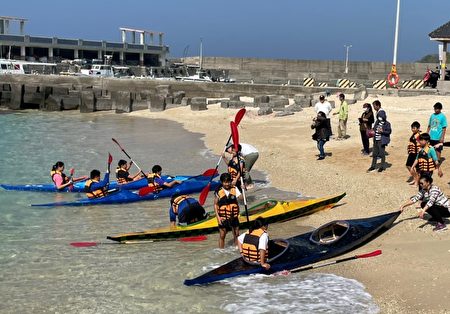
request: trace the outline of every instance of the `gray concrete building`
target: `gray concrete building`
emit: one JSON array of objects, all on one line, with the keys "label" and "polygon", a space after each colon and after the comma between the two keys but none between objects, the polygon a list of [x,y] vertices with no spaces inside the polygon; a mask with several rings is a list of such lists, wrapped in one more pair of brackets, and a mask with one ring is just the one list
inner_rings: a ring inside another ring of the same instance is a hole
[{"label": "gray concrete building", "polygon": [[[163,41],[164,33],[152,31],[129,28],[120,28],[122,42],[110,42],[102,40],[66,39],[66,38],[33,36],[25,34],[25,25],[26,19],[14,17],[0,16],[0,58],[4,58],[33,61],[38,60],[43,60],[51,62],[57,62],[67,59],[71,60],[78,59],[104,59],[104,55],[112,55],[112,64],[151,66],[156,67],[161,66],[165,66],[168,53],[169,53],[169,47],[164,45]],[[19,23],[19,34],[10,34],[10,24],[15,22]],[[127,42],[127,34],[131,34],[131,42]],[[139,42],[136,41],[136,34],[139,34]]]}]

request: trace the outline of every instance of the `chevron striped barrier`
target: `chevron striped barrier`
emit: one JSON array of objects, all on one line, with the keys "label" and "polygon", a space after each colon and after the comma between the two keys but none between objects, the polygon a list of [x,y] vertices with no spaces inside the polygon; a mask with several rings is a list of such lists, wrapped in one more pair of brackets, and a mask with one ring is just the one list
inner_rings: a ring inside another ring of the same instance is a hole
[{"label": "chevron striped barrier", "polygon": [[351,81],[347,79],[339,79],[337,82],[336,86],[342,88],[354,88],[356,87],[356,83]]},{"label": "chevron striped barrier", "polygon": [[423,80],[406,80],[402,82],[402,88],[405,89],[422,89],[424,88],[424,84]]},{"label": "chevron striped barrier", "polygon": [[387,89],[387,81],[385,80],[375,80],[374,82],[373,80],[373,85],[372,85],[374,89],[378,89],[382,90]]},{"label": "chevron striped barrier", "polygon": [[328,87],[328,83],[324,82],[320,82],[322,83],[318,83],[317,86],[320,87]]},{"label": "chevron striped barrier", "polygon": [[304,78],[303,82],[303,86],[309,87],[313,87],[315,82],[315,79],[313,78]]}]

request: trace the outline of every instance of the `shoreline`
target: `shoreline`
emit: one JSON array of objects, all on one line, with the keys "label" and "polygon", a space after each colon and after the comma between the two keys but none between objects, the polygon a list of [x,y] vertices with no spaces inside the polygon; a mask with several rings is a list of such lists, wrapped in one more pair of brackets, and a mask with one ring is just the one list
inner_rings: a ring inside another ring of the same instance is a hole
[{"label": "shoreline", "polygon": [[[260,157],[253,168],[267,174],[272,186],[283,190],[318,197],[347,191],[347,196],[338,208],[320,212],[302,219],[285,223],[295,226],[318,226],[331,220],[366,217],[397,210],[401,203],[417,191],[405,182],[408,177],[405,166],[407,141],[410,135],[410,124],[418,119],[424,131],[434,103],[440,101],[444,106],[443,113],[450,112],[450,97],[438,96],[426,96],[403,98],[380,96],[380,100],[394,129],[386,160],[391,166],[383,173],[365,173],[371,162],[369,157],[360,155],[361,144],[357,119],[361,113],[362,104],[377,98],[371,97],[350,106],[348,126],[349,139],[342,141],[332,140],[325,145],[325,151],[333,154],[322,161],[316,161],[317,148],[311,137],[310,123],[315,114],[312,108],[307,108],[295,115],[279,118],[271,116],[257,116],[254,108],[250,108],[239,126],[240,139],[253,145],[259,149]],[[377,258],[360,260],[333,266],[321,270],[357,280],[363,284],[379,306],[381,313],[443,313],[450,310],[450,299],[448,285],[450,274],[450,231],[437,234],[432,232],[432,226],[417,218],[415,209],[411,206],[397,221],[394,227],[367,245],[354,251],[349,255],[362,254],[377,249],[383,249],[383,254]],[[229,121],[233,120],[236,110],[222,109],[217,105],[210,105],[206,111],[191,111],[189,107],[174,108],[161,112],[137,111],[128,115],[150,118],[165,119],[180,122],[187,131],[204,134],[200,138],[213,153],[220,154],[229,128]],[[434,177],[436,183],[449,195],[448,177],[450,173],[450,162],[444,162],[442,166],[444,174],[442,178]],[[336,134],[337,116],[331,116],[333,129]],[[274,235],[280,232],[275,225],[270,231]],[[449,151],[445,148],[442,156],[447,157]]]}]

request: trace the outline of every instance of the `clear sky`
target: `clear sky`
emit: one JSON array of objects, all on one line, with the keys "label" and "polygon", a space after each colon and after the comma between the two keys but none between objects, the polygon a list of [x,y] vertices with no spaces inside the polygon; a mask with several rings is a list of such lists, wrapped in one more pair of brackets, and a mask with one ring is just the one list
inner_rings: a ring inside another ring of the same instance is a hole
[{"label": "clear sky", "polygon": [[[199,39],[203,38],[205,56],[217,56],[269,58],[344,60],[345,56],[344,44],[351,44],[350,60],[392,61],[396,0],[280,0],[276,1],[260,0],[229,0],[225,1],[211,0],[108,0],[75,1],[59,0],[15,0],[1,2],[1,15],[22,17],[29,19],[26,29],[26,34],[48,36],[115,41],[120,42],[121,36],[118,27],[130,27],[165,32],[165,44],[170,46],[171,57],[182,57],[185,47],[189,45],[188,55],[199,55]],[[414,61],[429,53],[438,53],[437,44],[429,40],[428,33],[450,20],[450,0],[401,0],[401,11],[398,63]]]}]

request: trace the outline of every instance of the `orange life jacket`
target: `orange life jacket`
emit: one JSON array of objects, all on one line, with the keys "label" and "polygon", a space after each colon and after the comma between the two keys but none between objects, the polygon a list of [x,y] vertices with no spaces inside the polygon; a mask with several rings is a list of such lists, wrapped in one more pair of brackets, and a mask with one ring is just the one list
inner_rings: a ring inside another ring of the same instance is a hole
[{"label": "orange life jacket", "polygon": [[[247,232],[242,243],[241,248],[242,249],[241,254],[246,260],[253,262],[259,262],[260,260],[259,242],[260,238],[266,231],[260,228],[261,229],[254,230],[250,233],[248,230]],[[266,257],[268,257],[268,247],[266,250]]]},{"label": "orange life jacket", "polygon": [[418,139],[421,133],[422,132],[417,132],[419,133],[413,134],[411,135],[407,148],[408,154],[416,154],[420,151],[420,147],[418,144]]},{"label": "orange life jacket", "polygon": [[172,203],[172,208],[174,213],[177,214],[178,214],[178,208],[181,203],[186,200],[190,198],[189,195],[180,195],[173,199],[171,203]]},{"label": "orange life jacket", "polygon": [[431,172],[435,169],[435,165],[434,161],[428,153],[430,149],[430,148],[427,144],[427,146],[419,151],[418,156],[418,166],[420,171],[423,172]]},{"label": "orange life jacket", "polygon": [[93,191],[91,191],[91,186],[93,183],[97,183],[100,181],[98,181],[90,179],[86,181],[84,188],[85,193],[88,198],[100,198],[106,196],[106,187],[101,188]]},{"label": "orange life jacket", "polygon": [[[129,174],[129,172],[120,168],[121,167],[117,167],[116,170],[116,178],[118,183],[120,184],[124,184],[131,181],[133,181],[128,178]],[[127,177],[119,177],[119,172],[122,172],[120,171],[125,172],[126,176]]]},{"label": "orange life jacket", "polygon": [[161,178],[160,176],[154,173],[149,173],[147,176],[147,180],[149,188],[150,187],[155,187],[155,192],[158,192],[162,190],[163,189],[156,181],[155,183],[155,178]]},{"label": "orange life jacket", "polygon": [[226,219],[235,218],[239,216],[239,207],[236,195],[236,188],[231,188],[228,197],[225,193],[225,191],[223,187],[221,187],[217,192],[216,194],[218,198],[218,213],[220,217],[224,217]]}]

